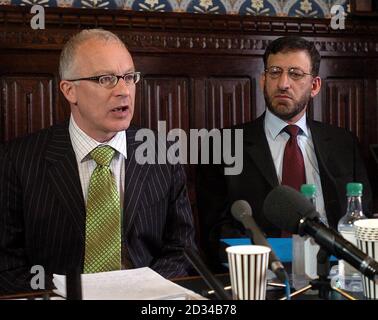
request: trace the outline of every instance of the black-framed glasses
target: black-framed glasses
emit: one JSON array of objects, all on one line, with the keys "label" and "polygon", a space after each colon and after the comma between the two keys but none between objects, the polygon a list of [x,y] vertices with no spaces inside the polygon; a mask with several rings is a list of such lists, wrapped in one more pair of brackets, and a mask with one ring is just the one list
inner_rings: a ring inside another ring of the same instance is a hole
[{"label": "black-framed glasses", "polygon": [[[292,67],[287,69],[288,76],[292,79],[295,80],[299,80],[303,78],[303,77],[307,75],[314,76],[313,74],[309,73],[307,73],[298,68],[297,68]],[[266,69],[265,68],[265,73],[267,73],[268,74],[270,78],[275,79],[279,78],[283,74],[284,70],[283,68],[276,66],[272,66]]]},{"label": "black-framed glasses", "polygon": [[130,72],[123,75],[102,75],[90,77],[80,78],[67,80],[70,81],[75,81],[86,80],[98,82],[100,86],[104,87],[109,89],[115,87],[120,79],[122,79],[125,81],[126,85],[130,85],[138,83],[141,78],[141,72]]}]

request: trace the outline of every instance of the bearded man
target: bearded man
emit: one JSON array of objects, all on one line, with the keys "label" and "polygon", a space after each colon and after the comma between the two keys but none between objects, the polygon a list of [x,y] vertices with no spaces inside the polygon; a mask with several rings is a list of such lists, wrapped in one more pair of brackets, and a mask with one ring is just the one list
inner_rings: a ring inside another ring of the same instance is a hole
[{"label": "bearded man", "polygon": [[321,78],[319,77],[320,55],[313,43],[299,37],[279,37],[269,44],[264,55],[264,69],[259,82],[264,93],[266,108],[265,113],[251,123],[243,124],[234,129],[243,129],[243,170],[239,175],[227,176],[223,174],[223,165],[200,166],[197,179],[197,196],[201,229],[200,234],[202,249],[206,252],[213,267],[219,264],[219,251],[224,256],[224,250],[219,250],[221,238],[240,237],[244,235],[242,225],[233,219],[230,213],[230,208],[234,201],[241,199],[248,201],[252,209],[254,219],[268,237],[279,237],[284,234],[267,220],[262,209],[265,198],[272,189],[280,184],[287,185],[299,190],[302,184],[314,184],[317,190],[316,207],[323,221],[335,229],[340,218],[346,212],[346,184],[353,181],[361,182],[364,188],[363,201],[365,215],[370,215],[371,190],[366,171],[358,149],[357,138],[347,130],[309,119],[306,114],[311,99],[317,95],[321,88]]}]

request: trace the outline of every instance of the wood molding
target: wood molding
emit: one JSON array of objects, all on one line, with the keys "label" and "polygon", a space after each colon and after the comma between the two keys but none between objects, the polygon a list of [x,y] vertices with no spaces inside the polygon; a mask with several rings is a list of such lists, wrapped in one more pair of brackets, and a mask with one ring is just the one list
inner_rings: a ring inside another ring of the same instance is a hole
[{"label": "wood molding", "polygon": [[59,50],[69,37],[80,29],[91,27],[102,27],[116,32],[133,52],[159,52],[240,55],[261,55],[270,41],[279,35],[297,34],[301,36],[315,38],[315,42],[322,55],[358,56],[374,55],[378,54],[378,24],[368,20],[346,20],[346,30],[338,31],[330,29],[330,19],[304,19],[288,17],[258,17],[226,15],[204,15],[184,13],[163,13],[116,10],[60,8],[46,8],[46,30],[32,30],[30,24],[31,15],[28,7],[0,6],[0,48]]}]

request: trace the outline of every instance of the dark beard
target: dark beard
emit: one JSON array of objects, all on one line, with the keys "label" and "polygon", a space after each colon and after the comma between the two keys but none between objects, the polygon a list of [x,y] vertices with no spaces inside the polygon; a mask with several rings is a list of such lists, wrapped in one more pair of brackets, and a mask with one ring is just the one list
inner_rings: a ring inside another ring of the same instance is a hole
[{"label": "dark beard", "polygon": [[264,86],[264,97],[266,105],[266,106],[269,110],[269,111],[279,118],[285,121],[289,120],[293,118],[302,112],[307,106],[311,98],[311,92],[310,92],[304,96],[303,97],[295,106],[294,110],[290,113],[286,114],[279,113],[278,111],[273,108],[271,101],[268,96],[266,88],[266,86]]}]

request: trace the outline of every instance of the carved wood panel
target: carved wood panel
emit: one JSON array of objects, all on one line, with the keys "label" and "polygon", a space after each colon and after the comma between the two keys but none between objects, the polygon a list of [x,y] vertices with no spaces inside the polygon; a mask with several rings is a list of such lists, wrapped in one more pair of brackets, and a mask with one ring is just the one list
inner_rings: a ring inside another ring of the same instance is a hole
[{"label": "carved wood panel", "polygon": [[161,120],[165,120],[167,125],[167,131],[174,128],[180,128],[188,132],[189,130],[189,79],[180,77],[168,76],[147,76],[149,75],[143,77],[142,86],[139,88],[140,92],[140,98],[139,107],[141,119],[140,122],[143,127],[157,129],[158,121]]},{"label": "carved wood panel", "polygon": [[1,83],[2,87],[0,108],[2,117],[1,127],[3,128],[3,136],[2,140],[8,141],[16,137],[31,133],[43,128],[45,128],[53,124],[53,110],[54,106],[53,83],[53,78],[49,76],[21,75],[13,75],[11,76],[5,76],[1,77]]},{"label": "carved wood panel", "polygon": [[[172,129],[178,128],[182,129],[189,134],[190,122],[190,112],[189,108],[190,98],[190,79],[185,77],[153,75],[155,76],[144,75],[141,86],[137,87],[136,98],[136,111],[134,123],[147,128],[158,129],[158,121],[166,120],[166,132]],[[195,181],[195,167],[189,164],[184,166],[186,172],[188,193],[192,208],[194,220],[198,230],[198,221],[196,204]],[[189,156],[189,144],[187,155]],[[189,143],[189,139],[186,141]]]},{"label": "carved wood panel", "polygon": [[248,78],[208,78],[205,82],[205,97],[206,101],[204,106],[206,114],[205,117],[206,128],[210,129],[215,128],[222,128],[251,121],[252,117],[252,108],[251,104],[253,100],[251,94],[251,80]]},{"label": "carved wood panel", "polygon": [[363,129],[363,125],[365,118],[365,112],[363,96],[364,96],[364,84],[362,80],[358,79],[328,79],[324,81],[325,94],[323,106],[323,121],[341,127],[346,128],[356,134],[362,142],[368,140]]}]

